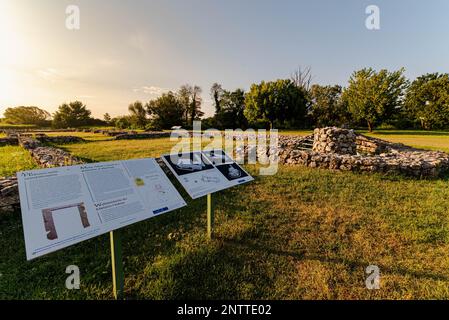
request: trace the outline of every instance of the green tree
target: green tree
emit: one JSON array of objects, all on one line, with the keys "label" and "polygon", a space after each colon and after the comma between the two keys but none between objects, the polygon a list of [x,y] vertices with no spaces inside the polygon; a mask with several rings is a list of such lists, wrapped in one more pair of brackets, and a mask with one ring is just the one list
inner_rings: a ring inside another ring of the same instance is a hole
[{"label": "green tree", "polygon": [[152,126],[159,128],[165,129],[169,129],[174,126],[178,126],[183,123],[184,111],[184,107],[182,103],[174,93],[170,91],[170,92],[164,94],[160,97],[156,99],[149,101],[146,105],[147,111],[151,118],[151,122]]},{"label": "green tree", "polygon": [[410,116],[415,122],[419,122],[422,128],[429,130],[435,128],[449,128],[449,74],[443,74],[433,73],[421,76],[414,80],[407,91],[404,103],[404,107],[406,114]]},{"label": "green tree", "polygon": [[340,126],[343,124],[348,122],[350,116],[347,107],[342,98],[342,87],[338,85],[330,86],[323,86],[315,84],[310,87],[310,101],[309,114],[315,126],[319,127],[334,126]]},{"label": "green tree", "polygon": [[120,116],[113,119],[112,118],[112,122],[116,128],[122,129],[126,129],[131,128],[132,124],[131,123],[131,116],[127,115],[123,116]]},{"label": "green tree", "polygon": [[176,93],[178,101],[182,104],[184,112],[183,117],[183,122],[184,126],[189,124],[189,119],[190,115],[189,111],[191,103],[190,102],[192,90],[193,90],[191,86],[187,84],[180,86],[180,88]]},{"label": "green tree", "polygon": [[268,82],[263,81],[259,84],[253,84],[248,93],[245,100],[246,107],[244,113],[249,122],[256,122],[260,120],[269,122],[272,129],[276,123],[282,126],[286,124],[293,126],[300,126],[304,121],[307,101],[306,96],[306,92],[301,88],[295,85],[293,81],[287,79]]},{"label": "green tree", "polygon": [[201,97],[202,89],[198,86],[194,86],[191,93],[191,102],[189,111],[190,115],[190,124],[193,125],[193,121],[195,120],[199,120],[204,114],[205,113],[201,111],[201,105],[202,101]]},{"label": "green tree", "polygon": [[244,114],[245,106],[245,93],[243,89],[238,89],[232,92],[224,90],[221,95],[220,101],[221,107],[219,112],[215,116],[215,120],[219,127],[223,129],[230,129],[241,128],[243,129],[247,127],[247,120]]},{"label": "green tree", "polygon": [[58,110],[54,113],[53,120],[53,126],[59,128],[76,127],[88,125],[91,120],[91,111],[80,101],[76,101],[68,103],[70,104],[65,103],[59,106]]},{"label": "green tree", "polygon": [[398,109],[401,104],[404,92],[407,85],[407,81],[403,75],[404,71],[403,68],[397,71],[391,72],[384,69],[378,72],[370,68],[366,68],[355,72],[351,75],[348,88],[344,89],[343,96],[344,101],[348,103],[349,110],[354,119],[358,121],[363,121],[367,123],[369,131],[372,131],[375,125],[391,117]]},{"label": "green tree", "polygon": [[44,110],[34,106],[21,106],[17,107],[7,108],[4,113],[5,122],[13,124],[21,124],[40,125],[44,125],[51,116],[48,112]]},{"label": "green tree", "polygon": [[220,84],[216,83],[214,83],[211,88],[210,93],[212,99],[213,99],[215,106],[215,114],[218,114],[221,110],[221,103],[222,97],[224,93],[225,92]]},{"label": "green tree", "polygon": [[108,114],[110,113],[105,113],[103,116],[104,121],[108,124],[111,123],[112,119],[112,117]]},{"label": "green tree", "polygon": [[141,129],[144,128],[147,123],[147,112],[145,108],[142,103],[143,102],[137,101],[128,106],[128,110],[130,114],[130,119],[132,127]]}]

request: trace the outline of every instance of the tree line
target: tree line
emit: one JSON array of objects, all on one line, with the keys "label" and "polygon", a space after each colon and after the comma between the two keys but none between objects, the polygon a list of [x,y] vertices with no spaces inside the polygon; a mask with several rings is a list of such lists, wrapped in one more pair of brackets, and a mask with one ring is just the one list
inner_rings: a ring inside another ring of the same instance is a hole
[{"label": "tree line", "polygon": [[[138,101],[131,103],[128,107],[129,114],[113,118],[107,112],[102,120],[92,118],[91,113],[81,101],[62,104],[53,115],[51,122],[52,127],[74,127],[107,124],[122,128],[156,130],[169,129],[175,126],[190,128],[194,120],[203,120],[203,128],[211,127],[220,129],[253,127],[258,128],[276,128],[287,129],[335,126],[367,127],[370,131],[379,126],[398,129],[417,128],[427,129],[449,129],[449,74],[431,73],[423,75],[412,81],[405,78],[403,68],[395,71],[382,70],[378,71],[371,68],[366,68],[353,72],[346,86],[312,84],[312,76],[310,68],[296,70],[289,79],[280,79],[252,84],[247,93],[242,88],[231,91],[224,89],[218,82],[212,85],[209,93],[215,109],[214,116],[203,119],[202,104],[202,91],[199,86],[183,85],[176,91],[170,91],[145,103]],[[51,117],[49,113],[37,107],[16,107],[5,109],[4,121],[15,124],[33,124],[41,126],[49,123]]]}]

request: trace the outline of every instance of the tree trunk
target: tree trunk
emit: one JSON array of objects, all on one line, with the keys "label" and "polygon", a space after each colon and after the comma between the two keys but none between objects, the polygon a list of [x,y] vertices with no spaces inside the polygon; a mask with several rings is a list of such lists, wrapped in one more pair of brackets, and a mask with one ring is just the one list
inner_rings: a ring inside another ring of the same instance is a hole
[{"label": "tree trunk", "polygon": [[368,127],[370,134],[373,130],[372,125],[370,121],[367,121]]}]

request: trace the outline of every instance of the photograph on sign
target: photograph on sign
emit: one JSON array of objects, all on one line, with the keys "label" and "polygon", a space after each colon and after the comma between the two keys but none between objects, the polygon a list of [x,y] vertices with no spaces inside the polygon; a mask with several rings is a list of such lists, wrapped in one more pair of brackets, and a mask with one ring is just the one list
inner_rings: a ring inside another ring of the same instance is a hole
[{"label": "photograph on sign", "polygon": [[217,150],[214,149],[210,150],[206,150],[202,152],[205,156],[212,164],[217,165],[228,163],[234,163],[233,159],[228,156],[223,150]]},{"label": "photograph on sign", "polygon": [[139,159],[135,160],[107,162],[20,172],[18,174],[19,190],[27,258],[29,260],[136,222],[156,216],[185,206],[185,202],[154,159]]},{"label": "photograph on sign", "polygon": [[175,171],[178,176],[180,176],[197,172],[213,169],[213,165],[209,162],[201,152],[192,152],[190,153],[176,154],[165,156],[163,156],[164,160],[169,163],[170,167]]},{"label": "photograph on sign", "polygon": [[228,156],[222,149],[218,150],[197,151],[188,153],[165,155],[162,158],[166,164],[193,200],[194,199],[253,180],[253,178]]}]

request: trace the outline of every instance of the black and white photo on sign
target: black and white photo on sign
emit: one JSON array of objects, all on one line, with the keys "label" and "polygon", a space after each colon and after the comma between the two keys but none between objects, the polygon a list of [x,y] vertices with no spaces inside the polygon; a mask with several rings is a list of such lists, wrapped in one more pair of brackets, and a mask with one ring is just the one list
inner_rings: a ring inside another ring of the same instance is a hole
[{"label": "black and white photo on sign", "polygon": [[233,163],[229,164],[217,165],[216,168],[230,181],[242,178],[248,177],[248,174],[239,166],[235,163]]},{"label": "black and white photo on sign", "polygon": [[175,154],[168,155],[162,156],[170,166],[176,173],[179,176],[192,173],[197,172],[213,169],[213,166],[206,158],[201,152],[189,152],[191,153]]},{"label": "black and white photo on sign", "polygon": [[233,159],[226,154],[223,150],[217,150],[211,149],[213,150],[207,150],[203,151],[206,157],[212,164],[217,165],[234,162],[233,161]]}]

